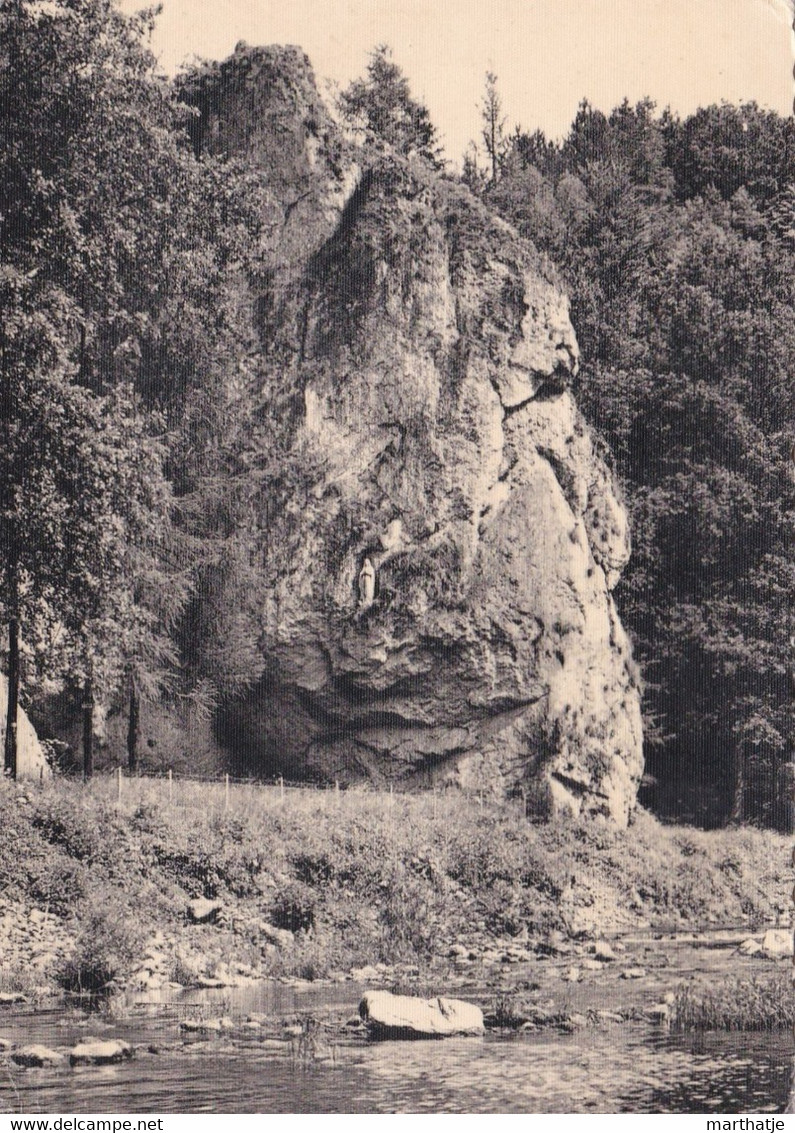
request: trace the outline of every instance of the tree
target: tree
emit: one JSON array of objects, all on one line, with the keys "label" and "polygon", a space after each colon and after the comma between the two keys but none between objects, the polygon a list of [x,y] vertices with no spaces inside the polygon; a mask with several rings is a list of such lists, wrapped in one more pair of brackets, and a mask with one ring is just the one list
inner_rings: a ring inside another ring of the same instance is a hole
[{"label": "tree", "polygon": [[464,155],[463,162],[461,180],[475,195],[482,196],[488,184],[488,177],[479,164],[477,147],[474,142],[470,142]]},{"label": "tree", "polygon": [[371,54],[365,77],[353,81],[340,95],[338,104],[343,120],[354,128],[374,136],[403,155],[416,154],[441,171],[445,165],[437,131],[431,121],[427,107],[411,97],[408,80],[393,59],[391,47],[381,44]]},{"label": "tree", "polygon": [[659,783],[655,803],[663,811],[713,826],[737,818],[782,826],[789,820],[780,801],[780,784],[795,745],[795,708],[790,679],[793,629],[795,489],[790,452],[795,431],[795,284],[795,243],[792,236],[791,122],[751,106],[706,108],[682,123],[645,101],[604,114],[583,102],[564,142],[551,148],[541,137],[519,138],[487,200],[557,261],[567,282],[582,358],[577,401],[611,448],[627,493],[634,553],[615,595],[646,674],[646,766]]},{"label": "tree", "polygon": [[672,114],[665,117],[664,128],[668,161],[674,177],[677,197],[682,200],[705,195],[709,189],[717,191],[723,199],[729,199],[743,186],[754,200],[761,203],[769,201],[795,180],[795,122],[770,111],[763,110],[752,102],[736,106],[725,103],[700,109],[682,122]]},{"label": "tree", "polygon": [[484,96],[481,102],[482,136],[491,169],[491,182],[494,186],[499,179],[503,162],[511,147],[511,142],[504,131],[508,120],[502,116],[502,101],[497,86],[497,75],[488,71],[486,75]]},{"label": "tree", "polygon": [[[168,523],[168,496],[150,489],[162,479],[161,452],[151,440],[158,424],[132,392],[130,380],[141,381],[141,361],[159,300],[163,251],[177,210],[178,171],[182,163],[175,127],[180,118],[166,84],[153,76],[153,59],[141,42],[154,14],[123,17],[110,0],[54,0],[46,6],[26,0],[0,2],[0,167],[5,185],[0,230],[2,325],[0,344],[3,416],[0,534],[3,612],[9,625],[9,696],[5,764],[12,776],[16,772],[15,717],[19,683],[20,627],[32,665],[82,680],[88,707],[106,656],[124,618],[131,614],[129,552],[146,530],[144,500],[165,508],[158,522]],[[90,772],[90,726],[86,727],[86,755]]]}]

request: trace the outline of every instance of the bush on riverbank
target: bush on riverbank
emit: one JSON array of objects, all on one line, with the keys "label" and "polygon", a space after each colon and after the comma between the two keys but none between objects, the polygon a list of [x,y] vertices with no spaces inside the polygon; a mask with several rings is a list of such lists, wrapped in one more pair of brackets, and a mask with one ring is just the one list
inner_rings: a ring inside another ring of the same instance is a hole
[{"label": "bush on riverbank", "polygon": [[124,977],[142,953],[146,940],[145,929],[136,917],[131,916],[129,907],[117,895],[111,894],[100,906],[89,908],[81,919],[73,949],[66,955],[56,969],[56,982],[66,991],[77,993],[99,993],[112,982]]},{"label": "bush on riverbank", "polygon": [[[59,779],[45,785],[0,784],[0,877],[6,900],[22,911],[36,908],[54,916],[77,946],[72,970],[61,961],[61,983],[84,987],[125,974],[142,943],[104,935],[104,955],[91,955],[93,941],[100,939],[94,917],[114,909],[144,937],[160,929],[204,954],[213,947],[224,960],[243,956],[263,973],[321,977],[330,971],[379,962],[430,965],[461,939],[481,949],[500,937],[544,938],[553,930],[582,938],[656,921],[671,925],[750,922],[768,919],[789,890],[789,844],[782,835],[750,829],[708,833],[662,826],[642,811],[628,831],[562,821],[550,826],[529,825],[517,805],[469,799],[464,796],[392,796],[367,792],[289,792],[285,798],[256,786],[235,786],[227,799],[218,785],[193,785],[170,798],[167,789],[141,781],[125,782],[120,803],[107,779],[89,785]],[[223,902],[226,918],[214,928],[186,924],[186,903],[196,896]],[[264,946],[261,922],[294,933],[292,948]],[[174,954],[173,970],[190,970],[189,957]]]}]

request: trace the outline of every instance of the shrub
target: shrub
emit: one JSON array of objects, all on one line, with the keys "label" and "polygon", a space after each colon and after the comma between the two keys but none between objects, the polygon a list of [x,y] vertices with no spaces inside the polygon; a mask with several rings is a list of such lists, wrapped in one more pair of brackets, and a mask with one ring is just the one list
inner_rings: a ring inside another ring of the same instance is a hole
[{"label": "shrub", "polygon": [[432,882],[414,872],[398,861],[393,865],[380,903],[379,918],[382,928],[380,958],[386,962],[405,958],[429,960],[443,941],[449,937],[456,926],[451,924],[449,907],[442,884]]},{"label": "shrub", "polygon": [[90,817],[79,807],[79,800],[74,797],[44,799],[33,818],[33,827],[40,831],[42,837],[53,845],[60,846],[72,858],[90,863],[100,856],[102,845],[102,833],[98,823],[96,813]]},{"label": "shrub", "polygon": [[479,895],[485,927],[491,933],[501,936],[515,936],[520,933],[526,921],[526,913],[523,899],[524,895],[520,887],[504,881],[496,881]]},{"label": "shrub", "polygon": [[294,932],[306,931],[313,927],[315,922],[315,913],[316,895],[308,885],[296,881],[284,888],[278,895],[270,907],[269,917],[274,926]]},{"label": "shrub", "polygon": [[489,1014],[488,1021],[491,1026],[503,1029],[517,1029],[525,1023],[528,1017],[528,1013],[512,992],[501,992],[495,998],[492,1010]]},{"label": "shrub", "polygon": [[88,871],[83,863],[59,856],[52,856],[28,865],[29,879],[28,891],[30,899],[59,916],[64,917],[74,910],[76,905],[84,899],[87,891]]},{"label": "shrub", "polygon": [[99,898],[95,897],[92,908],[81,923],[73,950],[65,958],[57,974],[58,983],[67,991],[99,993],[105,990],[110,982],[126,976],[135,960],[140,956],[144,942],[144,934],[137,920],[129,916],[129,909],[120,899],[105,893]]},{"label": "shrub", "polygon": [[453,879],[474,890],[493,885],[497,881],[512,883],[519,879],[522,867],[523,843],[508,836],[508,831],[495,828],[493,822],[481,821],[456,832],[453,837],[449,873]]}]

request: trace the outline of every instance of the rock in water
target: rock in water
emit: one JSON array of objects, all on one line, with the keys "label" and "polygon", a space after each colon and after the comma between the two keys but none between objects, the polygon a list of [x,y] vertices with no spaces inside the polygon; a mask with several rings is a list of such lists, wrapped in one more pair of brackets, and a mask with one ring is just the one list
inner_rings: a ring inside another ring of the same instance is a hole
[{"label": "rock in water", "polygon": [[19,1066],[27,1068],[38,1068],[56,1064],[62,1061],[63,1056],[59,1053],[43,1046],[34,1044],[26,1046],[12,1052],[10,1056],[12,1062]]},{"label": "rock in water", "polygon": [[605,941],[597,941],[589,950],[593,952],[597,960],[603,962],[611,962],[616,960],[616,953],[612,947]]},{"label": "rock in water", "polygon": [[415,997],[395,995],[385,991],[367,991],[360,1002],[359,1013],[367,1027],[370,1037],[380,1039],[414,1039],[448,1037],[454,1035],[481,1035],[485,1030],[482,1010],[476,1006],[463,1001],[439,998],[425,1000]]},{"label": "rock in water", "polygon": [[[636,669],[611,594],[629,557],[627,519],[616,484],[569,390],[579,356],[566,296],[546,260],[459,184],[439,176],[420,160],[350,149],[321,104],[308,63],[294,48],[242,50],[203,80],[201,127],[206,144],[247,159],[273,211],[271,260],[254,303],[262,313],[258,399],[266,408],[281,469],[261,492],[262,563],[268,597],[260,619],[266,676],[221,722],[229,742],[250,766],[334,780],[442,781],[525,794],[534,812],[598,815],[626,825],[642,770],[640,699]],[[360,570],[368,559],[378,583],[362,597]]]},{"label": "rock in water", "polygon": [[95,1040],[91,1039],[78,1044],[70,1051],[69,1056],[70,1065],[74,1066],[83,1064],[92,1065],[113,1064],[130,1059],[133,1055],[133,1049],[130,1044],[118,1039],[110,1040]]},{"label": "rock in water", "polygon": [[222,1029],[220,1019],[212,1019],[208,1020],[202,1019],[185,1019],[180,1022],[179,1026],[180,1030],[187,1033],[198,1032],[198,1033],[207,1032],[219,1033]]}]

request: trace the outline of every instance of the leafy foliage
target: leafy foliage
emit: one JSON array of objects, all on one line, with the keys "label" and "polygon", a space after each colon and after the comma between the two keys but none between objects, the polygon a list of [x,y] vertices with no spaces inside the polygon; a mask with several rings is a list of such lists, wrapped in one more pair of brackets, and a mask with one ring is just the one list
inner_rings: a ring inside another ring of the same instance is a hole
[{"label": "leafy foliage", "polygon": [[407,78],[393,59],[391,48],[380,44],[371,54],[365,77],[354,81],[340,94],[339,107],[344,121],[368,135],[385,143],[403,155],[414,153],[424,158],[435,168],[442,169],[444,165],[437,132],[431,121],[427,107],[412,98]]},{"label": "leafy foliage", "polygon": [[[145,407],[138,391],[142,345],[150,331],[164,243],[180,159],[176,142],[177,115],[166,87],[151,77],[153,61],[140,43],[152,13],[124,18],[108,0],[40,5],[25,1],[1,7],[0,102],[3,123],[0,163],[6,188],[0,234],[2,261],[3,496],[0,511],[4,615],[20,617],[33,674],[82,682],[90,676],[101,690],[113,690],[125,663],[163,617],[162,599],[152,603],[152,588],[137,579],[142,556],[158,555],[169,525],[170,489],[163,472],[165,450],[157,435],[163,426]],[[180,590],[173,577],[168,593],[178,607]]]},{"label": "leafy foliage", "polygon": [[[244,588],[247,536],[237,539],[242,520],[234,475],[240,471],[243,357],[250,353],[253,333],[239,283],[256,237],[258,199],[237,166],[217,160],[196,161],[187,138],[190,113],[156,69],[144,41],[156,12],[125,17],[111,0],[55,0],[47,5],[17,0],[0,4],[0,164],[5,188],[0,233],[2,455],[0,459],[0,608],[4,617],[21,619],[25,676],[30,691],[91,682],[103,702],[188,693],[203,708],[242,679],[212,656],[214,606],[197,628],[206,653],[193,649],[197,618],[192,600],[211,576],[236,577],[235,595]],[[237,670],[251,661],[250,654],[236,659]]]},{"label": "leafy foliage", "polygon": [[111,981],[126,975],[140,955],[145,939],[144,930],[139,921],[129,916],[123,902],[116,896],[106,892],[104,899],[88,910],[82,920],[73,949],[63,959],[57,974],[57,981],[65,990],[80,993],[96,993],[107,992]]},{"label": "leafy foliage", "polygon": [[655,801],[663,810],[709,824],[742,817],[779,824],[787,821],[781,795],[781,767],[792,757],[795,717],[786,675],[791,663],[795,474],[791,454],[795,436],[792,207],[793,123],[752,105],[708,107],[683,122],[645,100],[634,107],[625,102],[607,116],[583,102],[567,137],[557,145],[540,134],[518,136],[499,182],[485,197],[561,265],[572,296],[572,316],[584,356],[579,402],[609,443],[626,486],[634,537],[634,556],[616,595],[647,674],[647,765],[659,784]]}]

